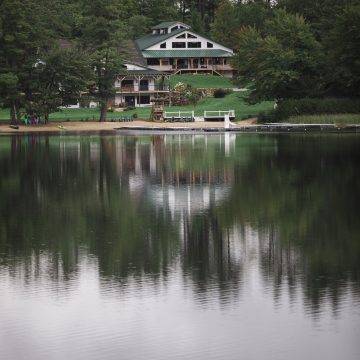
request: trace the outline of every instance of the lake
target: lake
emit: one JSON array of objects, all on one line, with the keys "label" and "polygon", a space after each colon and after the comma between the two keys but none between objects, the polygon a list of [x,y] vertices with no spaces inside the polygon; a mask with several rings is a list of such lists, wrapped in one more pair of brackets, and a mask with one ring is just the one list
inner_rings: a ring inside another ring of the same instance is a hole
[{"label": "lake", "polygon": [[358,360],[360,354],[360,135],[352,134],[160,134],[137,135],[55,136],[37,135],[0,136],[0,359],[87,359],[296,359]]}]

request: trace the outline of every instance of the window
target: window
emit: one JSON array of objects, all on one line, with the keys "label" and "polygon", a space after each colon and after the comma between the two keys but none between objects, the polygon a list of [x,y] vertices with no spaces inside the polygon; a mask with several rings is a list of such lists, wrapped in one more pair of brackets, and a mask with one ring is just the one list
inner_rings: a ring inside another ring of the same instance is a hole
[{"label": "window", "polygon": [[209,42],[207,42],[207,48],[213,48],[213,44]]},{"label": "window", "polygon": [[187,36],[188,38],[197,39],[197,37],[193,35],[188,33]]},{"label": "window", "polygon": [[180,35],[176,37],[177,39],[181,38],[185,38],[186,36],[186,34],[181,34],[183,35]]},{"label": "window", "polygon": [[147,65],[160,65],[160,63],[159,59],[154,58],[150,58],[148,59],[147,60]]},{"label": "window", "polygon": [[133,80],[122,80],[121,84],[123,87],[128,86],[133,86]]},{"label": "window", "polygon": [[201,42],[188,42],[188,48],[201,48]]},{"label": "window", "polygon": [[138,97],[138,104],[141,105],[150,104],[150,96],[142,96]]},{"label": "window", "polygon": [[166,48],[166,42],[161,44],[160,43],[160,48]]},{"label": "window", "polygon": [[175,26],[171,28],[170,31],[171,32],[172,32],[178,29],[180,27],[177,26]]},{"label": "window", "polygon": [[184,42],[172,42],[172,48],[186,48],[186,43]]}]

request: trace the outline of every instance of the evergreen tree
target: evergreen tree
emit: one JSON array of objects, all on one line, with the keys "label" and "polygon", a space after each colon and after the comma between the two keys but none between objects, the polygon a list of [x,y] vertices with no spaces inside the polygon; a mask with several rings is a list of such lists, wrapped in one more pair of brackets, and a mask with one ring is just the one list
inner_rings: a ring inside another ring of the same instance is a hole
[{"label": "evergreen tree", "polygon": [[[47,22],[52,14],[52,7],[45,7],[43,1],[29,0],[3,0],[0,4],[0,22],[1,26],[0,35],[0,94],[1,102],[6,106],[10,107],[11,123],[19,123],[20,109],[24,99],[24,85],[27,80],[32,68],[39,58],[40,54],[48,49],[53,42],[54,36],[54,28]],[[56,16],[54,15],[51,20],[56,24]]]},{"label": "evergreen tree", "polygon": [[84,25],[81,39],[83,47],[92,53],[92,67],[95,72],[95,81],[90,90],[91,95],[99,102],[100,108],[100,121],[105,121],[109,102],[115,96],[114,80],[116,76],[122,68],[122,64],[121,55],[124,55],[125,41],[127,34],[126,24],[120,20],[124,15],[118,5],[118,1],[114,0],[94,0],[90,2],[84,1]]},{"label": "evergreen tree", "polygon": [[229,0],[223,0],[220,4],[216,10],[214,22],[212,23],[211,30],[211,34],[215,40],[224,45],[230,48],[234,48],[236,45],[236,34],[240,27],[239,21],[238,20],[235,9],[236,9],[235,4]]}]

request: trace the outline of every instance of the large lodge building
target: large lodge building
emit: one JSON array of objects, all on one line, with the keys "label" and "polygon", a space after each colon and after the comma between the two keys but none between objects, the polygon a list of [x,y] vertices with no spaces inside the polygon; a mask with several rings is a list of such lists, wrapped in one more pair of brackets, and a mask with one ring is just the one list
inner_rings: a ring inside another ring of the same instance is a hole
[{"label": "large lodge building", "polygon": [[155,98],[163,96],[170,91],[168,86],[160,85],[159,80],[167,78],[172,74],[209,74],[221,76],[232,77],[233,69],[229,61],[233,54],[232,50],[191,30],[189,26],[180,22],[163,22],[152,28],[152,33],[135,40],[136,57],[130,62],[125,64],[126,70],[123,74],[119,74],[115,82],[116,93],[114,105],[120,107],[123,103],[127,106],[150,106]]},{"label": "large lodge building", "polygon": [[233,69],[228,60],[234,55],[232,50],[222,45],[191,30],[189,26],[180,22],[163,22],[152,28],[152,33],[144,36],[135,41],[137,49],[141,55],[144,65],[155,70],[170,72],[175,74],[180,73],[207,73],[224,76],[231,77],[233,73]]}]

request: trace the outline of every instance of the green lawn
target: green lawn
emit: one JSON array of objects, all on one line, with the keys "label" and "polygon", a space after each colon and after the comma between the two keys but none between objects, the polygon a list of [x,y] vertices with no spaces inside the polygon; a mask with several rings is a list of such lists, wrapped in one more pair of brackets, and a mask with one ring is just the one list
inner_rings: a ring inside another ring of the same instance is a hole
[{"label": "green lawn", "polygon": [[[199,101],[195,106],[191,105],[183,106],[165,107],[165,111],[195,111],[195,116],[202,116],[205,110],[235,110],[236,120],[240,120],[245,117],[253,117],[262,111],[267,111],[273,108],[274,102],[268,101],[253,105],[246,105],[243,99],[244,95],[243,93],[233,93],[223,98],[205,98]],[[123,116],[130,117],[136,112],[138,118],[148,119],[150,116],[151,108],[137,108],[137,109],[120,113],[113,113],[109,114],[108,118],[115,117],[119,118]]]},{"label": "green lawn", "polygon": [[205,110],[235,110],[236,119],[240,120],[245,117],[252,117],[256,116],[260,112],[269,110],[273,108],[273,101],[268,101],[264,102],[254,105],[248,105],[244,102],[242,93],[233,93],[223,98],[205,98],[199,101],[195,107],[191,106],[187,106],[166,108],[166,110],[171,111],[186,111],[195,110],[195,115],[198,116],[203,115]]},{"label": "green lawn", "polygon": [[[191,105],[179,107],[166,107],[165,110],[170,111],[190,111],[194,110],[196,116],[202,116],[205,110],[235,110],[236,119],[240,120],[245,117],[250,117],[255,116],[260,112],[270,110],[273,106],[273,102],[269,101],[254,105],[248,105],[244,103],[243,97],[243,93],[233,93],[223,98],[204,98],[195,106]],[[50,121],[66,121],[67,119],[75,121],[96,121],[99,117],[99,109],[85,109],[67,109],[54,113],[50,115]],[[121,112],[108,112],[108,119],[126,117],[131,117],[136,113],[136,118],[149,119],[151,110],[151,108],[137,108],[133,110]],[[9,121],[9,110],[0,110],[0,121],[7,122]]]},{"label": "green lawn", "polygon": [[175,86],[177,83],[181,82],[187,84],[191,84],[195,88],[230,88],[237,87],[232,83],[232,79],[224,77],[219,76],[205,75],[174,75],[170,77],[170,83],[171,87]]}]

